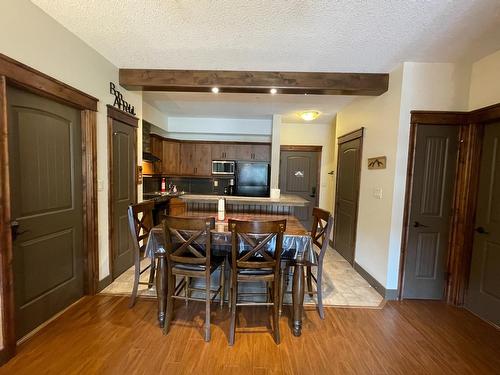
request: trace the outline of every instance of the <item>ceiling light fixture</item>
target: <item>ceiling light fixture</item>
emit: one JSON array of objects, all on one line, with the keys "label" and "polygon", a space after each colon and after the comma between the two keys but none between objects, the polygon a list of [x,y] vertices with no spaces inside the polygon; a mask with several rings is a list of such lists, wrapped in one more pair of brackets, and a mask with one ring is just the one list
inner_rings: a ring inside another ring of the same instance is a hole
[{"label": "ceiling light fixture", "polygon": [[270,90],[270,94],[275,95],[277,93],[277,89],[275,88],[271,88]]},{"label": "ceiling light fixture", "polygon": [[219,93],[219,88],[217,87],[213,87],[211,90],[212,92],[216,94]]},{"label": "ceiling light fixture", "polygon": [[304,120],[305,121],[310,121],[314,120],[319,117],[320,113],[319,111],[309,110],[307,111],[303,111],[298,114],[300,118]]}]

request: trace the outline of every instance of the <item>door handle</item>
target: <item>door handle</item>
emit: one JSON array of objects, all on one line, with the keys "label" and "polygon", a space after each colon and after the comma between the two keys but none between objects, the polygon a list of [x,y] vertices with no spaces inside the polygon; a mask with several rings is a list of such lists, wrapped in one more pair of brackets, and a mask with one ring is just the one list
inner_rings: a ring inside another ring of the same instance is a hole
[{"label": "door handle", "polygon": [[486,231],[485,228],[484,228],[480,226],[481,227],[476,228],[475,231],[480,234],[488,234],[490,233]]},{"label": "door handle", "polygon": [[18,221],[15,220],[11,222],[11,231],[12,239],[14,242],[17,238],[19,236],[28,232],[30,231],[28,230],[19,231],[19,227],[20,225]]},{"label": "door handle", "polygon": [[422,224],[417,221],[415,221],[413,225],[413,227],[417,228],[419,227],[428,228],[429,226]]},{"label": "door handle", "polygon": [[313,197],[313,199],[316,195],[316,187],[312,187],[312,191],[310,195],[310,197]]}]

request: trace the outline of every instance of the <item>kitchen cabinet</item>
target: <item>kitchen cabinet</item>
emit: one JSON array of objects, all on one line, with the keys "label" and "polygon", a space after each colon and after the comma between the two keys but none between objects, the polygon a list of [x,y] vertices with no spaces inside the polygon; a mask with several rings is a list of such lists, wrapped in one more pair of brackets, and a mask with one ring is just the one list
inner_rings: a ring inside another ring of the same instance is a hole
[{"label": "kitchen cabinet", "polygon": [[[151,135],[153,136],[150,136],[150,152],[151,154],[159,159],[163,159],[163,143],[162,138],[155,136]],[[155,174],[162,173],[163,165],[162,160],[153,162],[153,173]]]},{"label": "kitchen cabinet", "polygon": [[211,148],[212,160],[236,160],[237,147],[239,147],[237,145],[229,143],[212,143]]},{"label": "kitchen cabinet", "polygon": [[236,160],[253,161],[271,161],[271,146],[267,144],[261,144],[263,145],[255,144],[243,144],[237,146],[236,156]]},{"label": "kitchen cabinet", "polygon": [[181,143],[180,148],[180,168],[179,172],[181,175],[194,176],[211,176],[211,145],[204,143]]},{"label": "kitchen cabinet", "polygon": [[162,145],[162,174],[171,175],[178,175],[179,173],[180,147],[180,143],[175,141],[171,141],[163,140]]}]

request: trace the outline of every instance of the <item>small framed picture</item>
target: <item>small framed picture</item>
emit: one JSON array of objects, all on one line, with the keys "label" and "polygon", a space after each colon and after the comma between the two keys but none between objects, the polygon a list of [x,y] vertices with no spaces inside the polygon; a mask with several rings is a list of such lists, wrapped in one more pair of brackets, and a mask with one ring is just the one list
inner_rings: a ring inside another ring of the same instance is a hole
[{"label": "small framed picture", "polygon": [[386,167],[386,156],[378,156],[380,157],[368,158],[368,169],[385,169]]}]

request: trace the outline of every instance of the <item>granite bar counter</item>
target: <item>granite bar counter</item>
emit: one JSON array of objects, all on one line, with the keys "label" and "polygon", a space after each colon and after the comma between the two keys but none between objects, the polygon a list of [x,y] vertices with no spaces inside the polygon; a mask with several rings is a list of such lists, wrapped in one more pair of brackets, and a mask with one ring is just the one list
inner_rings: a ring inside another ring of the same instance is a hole
[{"label": "granite bar counter", "polygon": [[249,197],[243,196],[211,195],[186,194],[180,197],[186,204],[188,211],[211,211],[215,212],[217,209],[217,203],[220,198],[225,198],[225,203],[226,211],[230,212],[247,213],[278,214],[286,214],[293,215],[295,207],[305,207],[311,203],[303,198],[296,195],[286,194],[282,194],[279,198],[275,199],[268,197]]}]

